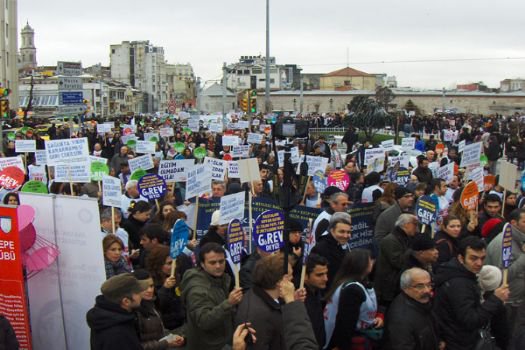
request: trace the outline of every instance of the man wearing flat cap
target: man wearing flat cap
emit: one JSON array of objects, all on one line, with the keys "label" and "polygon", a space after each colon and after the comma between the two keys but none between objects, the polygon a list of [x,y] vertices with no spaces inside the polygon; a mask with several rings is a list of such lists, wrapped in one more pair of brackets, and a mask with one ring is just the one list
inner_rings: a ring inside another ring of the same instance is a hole
[{"label": "man wearing flat cap", "polygon": [[94,307],[88,311],[86,316],[88,325],[91,329],[90,341],[92,350],[105,350],[116,349],[137,350],[142,349],[135,326],[135,315],[132,310],[139,308],[142,299],[141,293],[148,288],[148,280],[139,281],[130,273],[125,273],[113,277],[104,282],[101,287],[102,294],[96,297],[96,303]]}]

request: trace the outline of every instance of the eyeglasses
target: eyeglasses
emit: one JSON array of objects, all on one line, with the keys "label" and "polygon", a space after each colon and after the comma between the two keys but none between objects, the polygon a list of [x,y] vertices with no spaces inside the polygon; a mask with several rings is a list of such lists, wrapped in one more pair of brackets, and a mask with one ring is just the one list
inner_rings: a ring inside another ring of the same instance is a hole
[{"label": "eyeglasses", "polygon": [[413,288],[419,291],[421,291],[425,289],[433,289],[434,285],[433,283],[429,283],[425,284],[426,283],[419,283],[421,284],[417,284],[410,287]]}]

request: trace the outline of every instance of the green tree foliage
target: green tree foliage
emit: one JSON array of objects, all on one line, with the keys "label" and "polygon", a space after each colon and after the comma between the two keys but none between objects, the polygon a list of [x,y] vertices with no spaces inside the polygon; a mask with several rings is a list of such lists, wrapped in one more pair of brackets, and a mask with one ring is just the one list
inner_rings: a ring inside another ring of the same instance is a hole
[{"label": "green tree foliage", "polygon": [[395,95],[390,88],[378,86],[376,89],[375,99],[388,113],[389,106],[391,102],[395,99]]},{"label": "green tree foliage", "polygon": [[422,113],[418,106],[415,104],[413,102],[410,98],[405,104],[403,108],[407,113],[411,111],[414,111],[416,116],[421,116],[422,114]]},{"label": "green tree foliage", "polygon": [[355,96],[349,105],[350,114],[345,119],[345,125],[351,125],[363,131],[367,140],[372,140],[379,129],[384,128],[387,124],[391,124],[392,120],[392,116],[375,100],[364,96]]}]

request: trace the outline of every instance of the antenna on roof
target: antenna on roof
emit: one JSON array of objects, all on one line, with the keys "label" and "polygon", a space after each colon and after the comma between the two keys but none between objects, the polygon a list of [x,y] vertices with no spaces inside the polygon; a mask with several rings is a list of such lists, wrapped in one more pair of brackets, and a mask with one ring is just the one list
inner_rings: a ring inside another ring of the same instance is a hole
[{"label": "antenna on roof", "polygon": [[347,58],[346,62],[347,64],[346,66],[348,69],[349,65],[349,47],[347,47],[346,58]]}]

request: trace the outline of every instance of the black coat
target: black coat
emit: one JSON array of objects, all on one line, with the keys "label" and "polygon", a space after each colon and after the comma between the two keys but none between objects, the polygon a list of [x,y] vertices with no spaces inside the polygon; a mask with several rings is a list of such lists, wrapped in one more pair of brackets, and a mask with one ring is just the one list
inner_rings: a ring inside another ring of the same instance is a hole
[{"label": "black coat", "polygon": [[439,254],[438,258],[437,265],[440,265],[446,263],[459,254],[458,245],[458,240],[453,238],[444,232],[440,231],[434,236],[434,241],[436,245],[436,249],[438,250]]},{"label": "black coat", "polygon": [[336,274],[341,264],[344,257],[348,251],[341,246],[330,233],[329,234],[322,236],[314,247],[311,252],[320,255],[324,257],[328,260],[328,278],[327,289],[330,289],[331,285]]},{"label": "black coat", "polygon": [[118,305],[107,300],[100,294],[96,299],[96,303],[94,307],[88,311],[86,316],[88,325],[91,329],[91,334],[90,338],[91,350],[111,350],[115,349],[138,350],[143,349],[139,340],[138,333],[135,325],[136,317],[134,313],[131,313],[123,309]]},{"label": "black coat", "polygon": [[304,304],[311,322],[313,330],[315,337],[320,349],[324,346],[326,339],[326,335],[324,323],[324,317],[323,313],[324,307],[322,298],[319,290],[313,290],[305,285],[307,289],[307,295]]},{"label": "black coat", "polygon": [[492,295],[481,304],[481,294],[476,275],[465,268],[458,260],[455,258],[440,267],[434,281],[436,286],[436,296],[433,310],[437,319],[442,339],[447,343],[447,350],[469,350],[473,349],[479,337],[479,329],[488,324],[495,314],[502,312],[503,304],[496,296]]},{"label": "black coat", "polygon": [[17,339],[13,329],[9,321],[2,315],[0,315],[0,350],[19,350],[19,343]]},{"label": "black coat", "polygon": [[435,326],[431,314],[431,304],[422,304],[412,299],[402,292],[394,300],[390,306],[386,319],[384,339],[386,350],[437,350],[439,347],[439,341]]}]

